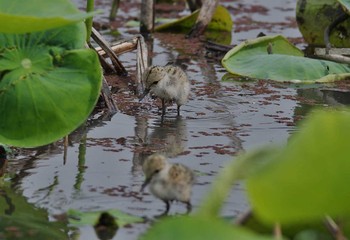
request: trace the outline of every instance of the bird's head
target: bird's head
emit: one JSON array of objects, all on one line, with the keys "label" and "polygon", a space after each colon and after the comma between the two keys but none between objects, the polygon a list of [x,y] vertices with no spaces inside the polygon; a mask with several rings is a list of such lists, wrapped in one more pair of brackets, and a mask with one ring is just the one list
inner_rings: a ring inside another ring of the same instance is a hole
[{"label": "bird's head", "polygon": [[148,157],[145,160],[142,166],[142,169],[145,175],[145,181],[142,186],[141,189],[141,191],[149,184],[153,177],[157,174],[163,169],[165,168],[167,164],[168,164],[166,159],[163,155],[159,154],[153,154]]},{"label": "bird's head", "polygon": [[166,73],[167,74],[164,68],[165,67],[157,66],[151,66],[145,71],[142,78],[145,85],[145,89],[144,92],[139,99],[141,101],[152,89],[152,88],[156,87],[159,82],[166,77]]}]

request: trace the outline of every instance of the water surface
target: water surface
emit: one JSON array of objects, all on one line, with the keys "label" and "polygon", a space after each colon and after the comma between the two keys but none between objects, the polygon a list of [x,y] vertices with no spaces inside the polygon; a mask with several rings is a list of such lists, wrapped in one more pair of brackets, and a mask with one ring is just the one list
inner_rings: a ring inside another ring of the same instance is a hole
[{"label": "water surface", "polygon": [[[25,197],[26,201],[36,207],[47,211],[49,220],[54,221],[54,215],[63,213],[70,209],[85,211],[119,209],[129,214],[151,218],[164,210],[164,204],[147,192],[141,194],[139,190],[144,178],[141,169],[142,160],[152,152],[161,152],[169,157],[171,162],[183,163],[196,171],[197,181],[193,189],[192,203],[195,211],[210,188],[211,183],[221,169],[239,153],[269,144],[285,144],[292,132],[296,131],[298,121],[306,116],[312,108],[349,104],[347,91],[340,91],[334,86],[296,86],[276,84],[264,81],[221,81],[226,72],[216,58],[208,58],[204,48],[191,53],[180,45],[189,43],[182,36],[170,35],[171,41],[168,34],[155,34],[152,46],[152,64],[163,65],[170,60],[184,65],[192,85],[190,101],[182,107],[181,117],[176,117],[176,106],[170,106],[164,119],[161,118],[157,102],[149,98],[140,104],[132,90],[132,83],[118,83],[113,86],[114,96],[119,108],[119,112],[109,118],[100,112],[93,115],[89,121],[71,136],[66,158],[64,154],[62,141],[38,150],[18,152],[10,161],[9,169],[15,173],[11,179],[13,189]],[[247,1],[222,1],[232,14],[234,25],[231,44],[237,44],[262,32],[266,34],[283,34],[296,42],[300,48],[304,46],[294,18],[295,1],[251,0]],[[222,211],[223,216],[235,217],[249,208],[242,184],[234,185]],[[141,223],[119,229],[114,239],[135,239],[148,228],[149,223]],[[117,19],[119,26],[128,19],[138,16],[138,2],[129,1],[121,6]],[[78,239],[97,239],[93,227],[81,227],[78,232],[71,230],[67,234],[79,234]],[[119,56],[132,75],[135,70],[135,52]],[[132,37],[136,28],[120,27],[121,36],[115,37],[105,34],[109,41]],[[185,206],[174,203],[171,208],[170,215],[185,213]],[[108,12],[96,18],[101,22],[107,22]],[[99,1],[99,7],[106,9],[109,1]],[[86,1],[75,1],[80,7]]]}]

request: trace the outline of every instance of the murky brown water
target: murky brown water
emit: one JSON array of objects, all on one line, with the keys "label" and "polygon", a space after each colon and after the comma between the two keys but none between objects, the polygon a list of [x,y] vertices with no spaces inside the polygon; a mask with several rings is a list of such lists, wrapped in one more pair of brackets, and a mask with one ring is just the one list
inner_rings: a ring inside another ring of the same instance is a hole
[{"label": "murky brown water", "polygon": [[[327,107],[349,103],[349,95],[347,91],[339,90],[340,86],[296,86],[276,84],[264,81],[221,81],[226,72],[216,58],[207,58],[204,48],[192,52],[182,44],[191,44],[180,35],[154,34],[152,64],[163,65],[169,61],[175,61],[185,66],[192,84],[190,102],[182,107],[181,117],[176,117],[176,107],[170,107],[163,122],[156,104],[152,99],[139,103],[129,84],[117,82],[113,86],[114,96],[120,111],[110,118],[97,114],[82,128],[69,139],[71,141],[65,161],[61,142],[40,151],[20,153],[10,161],[9,169],[16,173],[12,179],[14,189],[36,207],[45,209],[49,215],[49,220],[54,220],[53,215],[62,213],[69,209],[88,211],[110,209],[118,209],[136,216],[146,216],[151,218],[164,210],[163,203],[146,192],[138,193],[144,178],[139,165],[146,155],[153,151],[159,151],[169,156],[172,162],[180,162],[195,170],[197,174],[197,182],[194,186],[192,200],[195,211],[216,175],[228,162],[234,159],[237,153],[268,144],[285,144],[291,132],[296,131],[296,125],[314,106]],[[303,48],[301,37],[294,20],[295,1],[250,0],[248,1],[222,1],[232,14],[234,25],[231,43],[237,44],[248,38],[255,38],[258,33],[273,34],[283,34]],[[233,217],[247,209],[248,205],[242,185],[234,186],[222,212],[223,215]],[[133,1],[122,5],[115,23],[124,38],[131,38],[138,28],[121,27],[125,21],[138,16],[138,4]],[[119,229],[114,239],[135,239],[148,228],[149,223],[141,223]],[[129,53],[121,56],[122,61],[131,73],[135,70],[136,53]],[[79,239],[97,239],[93,227],[81,227]],[[170,214],[186,212],[184,206],[180,204],[173,204]],[[108,22],[106,13],[96,19],[101,22]],[[102,0],[98,4],[106,7],[110,1]],[[107,35],[108,40],[113,41],[114,37]],[[79,5],[85,2],[76,0]]]}]

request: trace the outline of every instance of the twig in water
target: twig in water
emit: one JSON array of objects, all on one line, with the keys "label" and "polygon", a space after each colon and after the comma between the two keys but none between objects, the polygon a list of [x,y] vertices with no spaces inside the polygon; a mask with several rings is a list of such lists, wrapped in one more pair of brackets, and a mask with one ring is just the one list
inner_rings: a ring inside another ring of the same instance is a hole
[{"label": "twig in water", "polygon": [[279,223],[275,223],[274,228],[274,236],[276,240],[281,240],[283,239],[281,225]]},{"label": "twig in water", "polygon": [[325,223],[327,227],[333,236],[336,240],[347,240],[347,239],[344,234],[342,230],[339,226],[330,216],[326,216]]},{"label": "twig in water", "polygon": [[343,55],[350,54],[349,48],[339,48],[341,49],[334,48],[330,48],[326,49],[322,48],[316,48],[315,51],[314,56],[317,58],[324,59],[340,63],[350,64],[350,57],[343,56]]},{"label": "twig in water", "polygon": [[125,76],[127,75],[127,71],[119,60],[116,54],[110,49],[109,45],[100,34],[96,29],[92,28],[92,37],[96,42],[107,54],[111,60],[116,71],[118,75]]},{"label": "twig in water", "polygon": [[187,36],[189,38],[196,38],[203,34],[207,26],[210,22],[211,21],[219,2],[218,0],[206,0],[201,7],[200,12],[199,10],[199,15],[194,25],[191,29]]},{"label": "twig in water", "polygon": [[237,218],[235,221],[235,224],[240,225],[244,225],[249,219],[250,218],[252,217],[252,211],[253,210],[249,209],[248,210],[244,212],[239,216]]},{"label": "twig in water", "polygon": [[69,141],[68,136],[67,134],[64,138],[64,149],[63,160],[63,164],[65,165],[67,160],[67,156],[68,144],[68,139]]}]

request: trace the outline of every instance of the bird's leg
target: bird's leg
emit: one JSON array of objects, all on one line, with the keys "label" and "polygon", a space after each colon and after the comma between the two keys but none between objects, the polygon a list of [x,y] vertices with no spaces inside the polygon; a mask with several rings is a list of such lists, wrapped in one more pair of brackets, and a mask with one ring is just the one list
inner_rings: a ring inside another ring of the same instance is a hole
[{"label": "bird's leg", "polygon": [[180,116],[180,105],[178,105],[177,108],[177,116]]},{"label": "bird's leg", "polygon": [[159,218],[167,215],[170,209],[170,201],[166,200],[163,200],[166,205],[166,208],[164,212],[160,214],[155,216],[157,218]]},{"label": "bird's leg", "polygon": [[165,99],[162,99],[162,115],[165,115],[166,110]]},{"label": "bird's leg", "polygon": [[167,214],[169,212],[170,208],[170,202],[166,200],[164,200],[164,201],[166,205],[166,209],[164,213]]},{"label": "bird's leg", "polygon": [[190,202],[188,201],[189,202],[185,202],[187,209],[187,214],[189,214],[192,210],[192,206]]}]

